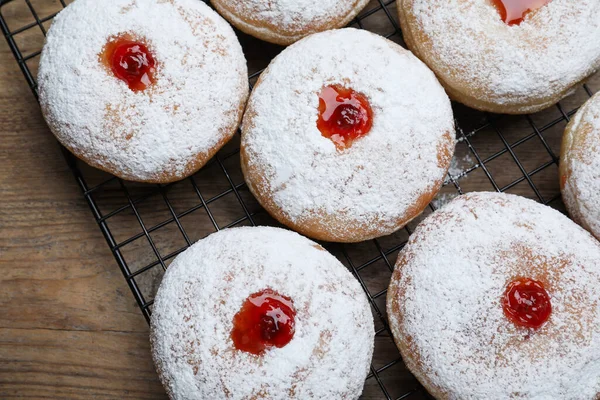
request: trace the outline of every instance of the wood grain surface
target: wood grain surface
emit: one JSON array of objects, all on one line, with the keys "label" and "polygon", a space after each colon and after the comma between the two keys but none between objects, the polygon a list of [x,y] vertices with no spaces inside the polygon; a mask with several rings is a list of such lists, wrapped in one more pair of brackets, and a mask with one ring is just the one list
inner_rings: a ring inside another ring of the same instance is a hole
[{"label": "wood grain surface", "polygon": [[[0,398],[125,399],[162,399],[166,397],[154,370],[149,351],[148,328],[53,137],[42,119],[39,108],[3,38],[0,42]],[[532,132],[531,121],[541,127],[561,117],[561,113],[579,105],[588,97],[583,89],[557,106],[530,118],[506,117],[470,138],[482,159],[506,147],[495,131],[500,129],[508,143],[514,143]],[[485,166],[500,187],[522,179],[507,191],[535,198],[535,194],[514,160],[516,156],[528,173],[552,159],[537,136],[503,154],[489,161]],[[241,36],[252,72],[261,68],[282,49]],[[213,165],[200,172],[195,179],[207,199],[229,187],[218,166]],[[398,397],[407,388],[416,387],[416,382],[401,364],[382,372],[381,378],[391,389],[391,397]],[[169,254],[186,244],[174,223],[150,233],[161,254]],[[144,237],[122,248],[123,255],[132,269],[141,268],[156,259]],[[211,209],[216,223],[222,227],[243,216],[238,200],[228,194]],[[170,216],[161,196],[153,196],[138,207],[146,226],[158,225]],[[180,220],[192,241],[214,231],[212,221],[202,209]],[[360,273],[371,294],[385,290],[390,272],[382,259]],[[113,217],[108,221],[117,240],[123,240],[140,232],[140,227],[130,209]],[[169,187],[168,194],[178,213],[198,204],[198,196],[186,181]],[[549,199],[559,193],[555,165],[541,171],[530,178],[545,198]],[[118,186],[108,186],[95,195],[102,212],[110,212],[126,203]],[[479,168],[461,178],[460,185],[465,190],[494,190],[483,169]],[[135,277],[147,300],[151,299],[162,274],[161,267]],[[377,369],[398,355],[389,338],[382,335],[377,337],[378,352],[374,364]],[[466,132],[482,124],[483,115],[456,105],[457,120]],[[558,153],[561,134],[567,120],[563,119],[540,133],[554,153]],[[466,142],[458,144],[455,169],[457,173],[478,163]],[[15,38],[25,52],[37,50],[44,38],[39,31],[27,31]],[[349,248],[350,256],[357,265],[380,252],[370,242]],[[5,7],[4,12],[17,25],[32,21],[28,10],[21,5]],[[390,26],[381,10],[378,17],[365,19],[364,26],[383,35]],[[47,15],[60,6],[57,0],[29,0]],[[224,161],[235,184],[242,181],[236,156]],[[375,380],[371,378],[365,389],[365,399],[383,398]],[[379,241],[384,250],[407,238],[405,231]],[[126,184],[133,198],[143,196],[148,185]],[[103,181],[107,176],[83,166],[90,183]],[[440,200],[455,195],[456,190],[450,185],[443,189]],[[597,74],[588,84],[592,91],[600,90],[600,78]],[[246,190],[241,195],[254,211],[259,209]],[[257,222],[267,222],[265,214],[258,214]],[[367,10],[380,4],[374,0]],[[387,257],[393,263],[396,252]],[[384,305],[381,297],[377,300],[380,307]],[[552,204],[560,209],[560,200]],[[410,399],[422,398],[419,393]]]}]

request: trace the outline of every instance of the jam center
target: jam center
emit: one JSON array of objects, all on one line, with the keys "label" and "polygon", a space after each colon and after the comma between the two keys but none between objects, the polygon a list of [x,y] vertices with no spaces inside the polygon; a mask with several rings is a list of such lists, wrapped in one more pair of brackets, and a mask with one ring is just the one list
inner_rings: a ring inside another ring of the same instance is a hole
[{"label": "jam center", "polygon": [[246,299],[238,313],[234,316],[231,337],[235,347],[239,350],[258,355],[262,354],[271,347],[282,348],[292,340],[295,330],[295,318],[296,312],[292,300],[270,289],[266,289],[251,295]]},{"label": "jam center", "polygon": [[500,13],[502,20],[509,25],[519,25],[523,20],[527,13],[537,10],[550,2],[552,0],[492,0]]},{"label": "jam center", "polygon": [[107,66],[117,78],[127,83],[130,89],[134,91],[143,91],[154,83],[155,61],[147,46],[139,41],[134,40],[130,37],[126,35],[114,38],[110,40],[105,47],[104,52],[104,61]]},{"label": "jam center", "polygon": [[372,127],[373,113],[368,100],[365,96],[351,89],[343,87],[339,85],[325,86],[319,94],[319,114],[317,122],[317,126],[323,136],[332,140],[339,149],[349,148],[353,141],[369,133]]},{"label": "jam center", "polygon": [[552,309],[550,297],[542,283],[528,278],[519,278],[508,284],[502,301],[504,312],[507,318],[517,325],[530,328],[538,329],[549,319]]}]

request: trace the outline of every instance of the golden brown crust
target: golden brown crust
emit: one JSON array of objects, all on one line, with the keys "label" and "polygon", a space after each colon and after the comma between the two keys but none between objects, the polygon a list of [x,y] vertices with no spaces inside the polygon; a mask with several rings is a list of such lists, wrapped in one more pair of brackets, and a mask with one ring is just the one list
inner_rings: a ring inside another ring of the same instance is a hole
[{"label": "golden brown crust", "polygon": [[[276,220],[290,228],[306,236],[319,240],[335,242],[351,243],[363,241],[383,236],[394,232],[405,226],[415,218],[419,216],[436,195],[443,183],[443,179],[436,180],[432,190],[425,191],[411,207],[407,209],[404,215],[391,223],[387,221],[375,222],[367,225],[356,220],[352,222],[351,215],[332,215],[316,209],[311,213],[311,217],[298,221],[291,220],[281,208],[275,204],[269,189],[270,185],[266,179],[261,166],[251,165],[243,142],[241,148],[241,166],[244,177],[250,191],[258,201],[261,206]],[[445,136],[447,141],[439,146],[438,157],[446,172],[449,168],[452,154],[453,144],[449,131]],[[248,113],[254,112],[249,108]],[[247,120],[251,124],[251,119]]]},{"label": "golden brown crust", "polygon": [[[440,400],[448,400],[456,398],[456,394],[451,393],[435,384],[432,378],[426,373],[426,369],[417,347],[414,343],[412,336],[405,331],[404,326],[404,316],[396,299],[403,299],[406,288],[399,285],[402,277],[402,266],[408,263],[410,256],[407,252],[403,251],[399,256],[391,281],[388,291],[386,300],[389,305],[388,314],[395,316],[397,323],[390,327],[394,333],[392,336],[402,356],[403,361],[410,371],[435,399]],[[525,247],[521,248],[515,248],[515,252],[520,256],[517,258],[522,265],[535,266],[535,274],[541,276],[552,276],[559,269],[572,262],[572,260],[569,256],[559,259],[550,258],[550,262],[541,262],[539,256],[534,255],[532,250]],[[544,279],[540,279],[546,288],[551,289],[552,285]],[[511,255],[506,255],[507,260]]]},{"label": "golden brown crust", "polygon": [[[250,156],[246,149],[244,137],[254,126],[254,120],[256,113],[251,100],[245,112],[242,130],[242,141],[240,151],[242,172],[249,189],[262,207],[275,219],[287,227],[313,239],[332,242],[353,243],[368,240],[390,234],[402,228],[420,215],[437,194],[441,187],[449,169],[454,150],[454,132],[446,131],[437,145],[438,166],[443,172],[438,179],[431,183],[431,190],[425,190],[411,206],[407,208],[402,216],[394,220],[371,221],[366,223],[348,214],[329,214],[321,210],[315,209],[305,213],[310,216],[294,221],[274,201],[271,186],[267,179],[264,167],[257,163],[251,163]],[[271,71],[270,65],[260,76],[253,90],[258,89]],[[395,44],[391,48],[398,52],[406,52],[406,50]]]},{"label": "golden brown crust", "polygon": [[[441,231],[454,233],[445,237],[451,237],[459,243],[465,241],[465,237],[477,232],[465,232],[463,221],[466,217],[457,212],[455,208],[450,211],[443,209],[429,216],[411,237],[410,241],[399,254],[387,293],[386,301],[388,317],[394,340],[407,367],[432,396],[439,400],[462,398],[460,393],[453,392],[453,386],[436,375],[435,361],[427,361],[424,340],[418,343],[412,335],[419,334],[414,325],[420,323],[405,305],[405,300],[414,298],[417,288],[412,278],[422,283],[423,276],[414,271],[427,270],[432,284],[445,278],[431,273],[424,262],[436,263],[436,257],[443,258],[447,256],[446,250],[433,251],[427,256],[433,238],[438,238]],[[546,225],[552,226],[555,221],[550,221],[547,215],[531,214],[527,205],[522,203],[518,205],[526,216],[523,220],[515,217],[511,222],[513,229],[535,232],[537,228],[544,239],[514,241],[510,234],[504,237],[505,243],[513,243],[503,248],[489,247],[484,253],[483,269],[489,267],[493,275],[504,275],[507,282],[522,276],[530,276],[543,283],[545,288],[568,305],[563,309],[556,303],[556,309],[562,314],[556,318],[569,325],[570,340],[587,343],[592,334],[589,330],[596,326],[594,313],[581,315],[582,310],[594,310],[597,305],[596,299],[584,297],[575,307],[566,299],[573,291],[573,266],[578,265],[589,274],[592,283],[597,276],[592,273],[595,268],[594,263],[585,264],[587,255],[565,249],[565,253],[547,254],[544,249],[554,245],[547,242],[548,233],[543,233]],[[515,354],[523,350],[523,359],[536,359],[544,349],[538,348],[532,352],[527,346],[527,340],[521,340],[520,334],[511,333],[509,340],[490,343],[494,348],[496,363],[489,360],[481,364],[482,368],[494,368],[510,360],[515,363]],[[520,215],[512,199],[500,194],[472,193],[460,197],[460,203],[466,213],[471,213],[477,221],[480,206],[485,220],[490,214],[484,202],[491,201],[515,215]],[[574,240],[586,242],[592,252],[598,250],[591,237],[556,212],[551,210],[559,218],[564,218],[563,227]],[[454,251],[459,251],[466,265],[474,261],[468,251],[447,243],[439,243],[440,248],[447,246]],[[549,337],[549,341],[566,340],[557,336],[558,328],[551,328],[538,335]],[[490,330],[499,336],[504,329],[493,325]],[[463,278],[475,286],[479,283],[467,274]],[[461,362],[470,363],[470,359],[456,360],[457,370]],[[536,226],[532,216],[540,217],[540,226]],[[456,304],[457,309],[465,306],[458,300]],[[521,398],[517,392],[509,398]],[[443,286],[437,289],[442,292],[449,288]],[[486,371],[482,371],[480,376],[488,376]],[[444,324],[441,320],[439,329],[443,329]],[[466,338],[456,338],[457,343]],[[443,362],[446,368],[451,363]],[[472,300],[469,305],[476,307]],[[542,207],[532,202],[535,207]]]},{"label": "golden brown crust", "polygon": [[566,190],[566,185],[569,181],[573,180],[571,166],[572,159],[586,160],[585,152],[590,142],[590,137],[593,133],[594,127],[588,123],[585,123],[583,116],[588,113],[589,108],[595,100],[600,99],[600,95],[596,95],[586,103],[581,108],[568,124],[563,135],[561,149],[559,167],[559,181],[562,198],[570,217],[577,223],[593,234],[600,240],[600,236],[592,228],[582,213],[583,206],[580,200],[577,185],[569,185],[569,190]]},{"label": "golden brown crust", "polygon": [[368,0],[353,0],[354,4],[350,12],[344,15],[340,15],[335,18],[324,20],[323,22],[315,21],[308,22],[299,27],[291,28],[287,28],[275,22],[262,20],[253,15],[241,15],[237,12],[234,4],[239,0],[210,0],[217,11],[234,26],[245,33],[265,41],[285,46],[289,45],[311,34],[342,27],[348,24],[368,4]]},{"label": "golden brown crust", "polygon": [[[290,231],[268,227],[245,227],[226,230],[203,239],[172,262],[155,297],[150,332],[151,351],[157,371],[170,398],[177,399],[264,399],[278,398],[301,399],[316,398],[357,399],[362,390],[372,356],[374,330],[371,312],[360,286],[339,261],[315,243]],[[257,288],[267,288],[284,294],[295,303],[297,320],[310,322],[294,335],[294,346],[284,346],[256,356],[237,349],[230,337],[234,315],[238,313],[244,299],[256,292]],[[342,356],[334,350],[337,343],[355,340]],[[243,253],[236,250],[239,244],[247,249]],[[339,313],[340,307],[350,310],[347,314]],[[263,380],[264,375],[272,377],[272,382]],[[318,304],[320,313],[315,314],[313,310]],[[306,357],[295,357],[300,350]],[[327,386],[327,379],[336,382]],[[300,260],[295,254],[304,254]],[[278,370],[284,364],[284,371]]]},{"label": "golden brown crust", "polygon": [[[409,49],[432,69],[447,92],[450,98],[467,106],[482,111],[503,114],[513,114],[517,115],[537,112],[551,106],[572,93],[588,79],[596,71],[590,70],[588,75],[577,81],[573,82],[567,87],[562,90],[543,96],[531,97],[531,101],[521,101],[515,98],[512,102],[500,103],[484,94],[491,89],[484,87],[479,87],[472,78],[461,73],[459,64],[454,71],[439,72],[447,69],[439,61],[431,39],[424,31],[417,15],[411,12],[411,6],[414,0],[398,0],[398,14],[404,40]],[[494,41],[493,45],[501,45]],[[532,43],[531,48],[535,47]]]},{"label": "golden brown crust", "polygon": [[[390,234],[400,229],[422,213],[425,208],[434,198],[442,184],[443,180],[437,181],[433,190],[424,192],[414,205],[408,209],[403,217],[393,221],[393,228],[382,228],[383,224],[373,223],[369,225],[355,221],[348,220],[349,216],[330,215],[318,210],[312,212],[311,217],[298,222],[292,221],[273,200],[269,193],[269,185],[261,169],[250,165],[248,161],[248,156],[242,144],[241,151],[241,165],[244,176],[249,189],[262,207],[276,220],[290,228],[304,235],[318,240],[334,242],[351,243],[359,242]],[[384,222],[389,226],[389,221]]]},{"label": "golden brown crust", "polygon": [[[411,335],[404,329],[404,317],[397,299],[405,298],[406,287],[400,285],[402,278],[403,266],[410,262],[410,254],[406,251],[402,251],[399,255],[387,294],[388,314],[393,314],[397,322],[391,328],[394,333],[393,337],[407,367],[411,372],[435,399],[442,400],[456,399],[456,395],[436,385],[432,378],[427,374],[423,361]],[[551,258],[542,261],[531,248],[523,247],[515,247],[514,252],[519,256],[512,259],[518,259],[520,264],[529,266],[531,273],[537,276],[546,277],[553,276],[556,272],[573,261],[571,256],[566,256],[562,258]],[[553,288],[552,283],[544,278],[538,278],[548,290]],[[502,256],[509,260],[513,254],[507,254]],[[498,352],[498,358],[502,353],[501,348]]]},{"label": "golden brown crust", "polygon": [[[42,112],[50,128],[62,145],[87,164],[127,180],[150,183],[168,183],[182,179],[196,172],[234,135],[240,123],[248,95],[246,60],[234,32],[223,18],[201,1],[188,8],[173,0],[168,1],[162,14],[156,10],[165,1],[147,0],[142,8],[149,7],[148,13],[135,11],[140,7],[125,6],[120,2],[100,7],[87,0],[80,0],[64,10],[50,29],[40,61],[38,79]],[[106,59],[107,43],[118,37],[146,43],[156,59],[156,81],[142,92],[133,94],[112,74]],[[152,29],[153,19],[168,19],[179,28],[174,34],[187,44],[183,52],[171,52],[172,38]],[[84,52],[74,58],[70,56],[71,46],[64,39],[73,29],[82,32],[76,44],[99,43],[92,46],[83,46]],[[130,31],[112,32],[119,24],[115,19],[124,18],[140,28]],[[210,96],[211,87],[206,81],[226,77],[218,96]],[[201,114],[204,106],[221,115],[217,121]],[[102,22],[88,29],[89,21],[95,18]],[[230,69],[222,69],[229,62]]]},{"label": "golden brown crust", "polygon": [[400,312],[399,305],[396,299],[402,298],[405,289],[399,285],[394,284],[400,281],[402,274],[402,266],[408,261],[403,259],[404,251],[399,256],[386,297],[386,304],[388,304],[388,314],[392,314],[396,316],[398,322],[395,326],[389,325],[393,333],[392,337],[402,356],[403,362],[410,371],[427,390],[430,395],[439,400],[450,400],[451,397],[440,388],[425,374],[423,364],[418,352],[416,351],[412,337],[404,332],[400,333],[403,322],[403,313]]},{"label": "golden brown crust", "polygon": [[127,173],[112,164],[106,159],[101,162],[97,159],[88,157],[62,140],[61,139],[62,135],[55,133],[56,127],[51,122],[52,120],[42,102],[41,107],[42,113],[47,122],[50,129],[60,143],[78,158],[93,167],[125,180],[142,183],[165,184],[178,181],[192,175],[202,168],[235,134],[241,122],[245,108],[248,95],[247,92],[241,99],[240,104],[237,110],[237,116],[235,125],[231,127],[221,140],[214,145],[208,152],[199,154],[187,164],[184,172],[179,174],[171,170],[165,170],[150,179],[143,179]]}]

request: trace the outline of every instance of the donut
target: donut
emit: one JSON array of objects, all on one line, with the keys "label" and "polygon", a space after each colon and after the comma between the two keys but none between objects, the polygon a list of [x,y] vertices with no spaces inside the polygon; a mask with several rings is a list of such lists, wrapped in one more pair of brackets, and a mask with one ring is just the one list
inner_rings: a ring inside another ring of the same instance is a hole
[{"label": "donut", "polygon": [[418,227],[399,256],[387,294],[387,313],[393,336],[407,366],[435,399],[467,399],[594,400],[600,397],[600,244],[590,234],[554,209],[518,196],[495,193],[472,193],[457,198],[425,219]]},{"label": "donut", "polygon": [[374,326],[369,304],[359,284],[339,261],[317,244],[293,232],[271,227],[244,227],[220,231],[198,242],[176,258],[167,270],[156,296],[151,321],[151,340],[153,359],[170,399],[357,399],[361,394],[372,356],[374,344]]},{"label": "donut", "polygon": [[515,114],[531,113],[547,108],[573,92],[576,87],[600,68],[600,0],[449,0],[441,3],[435,0],[398,0],[397,7],[404,39],[409,48],[435,72],[451,98],[475,109],[496,113]]},{"label": "donut", "polygon": [[281,45],[287,46],[308,35],[345,26],[368,4],[370,0],[273,0],[269,1],[259,0],[210,0],[218,12],[237,28],[246,33],[262,40]]},{"label": "donut", "polygon": [[101,2],[92,0],[76,0],[57,15],[49,31],[41,56],[38,77],[40,103],[43,114],[51,130],[61,143],[75,155],[90,165],[127,180],[143,182],[165,183],[182,179],[199,170],[236,132],[248,96],[247,69],[241,47],[231,27],[220,16],[200,0],[106,0]]},{"label": "donut", "polygon": [[401,228],[422,212],[438,191],[447,172],[454,150],[454,121],[449,99],[431,71],[412,54],[391,41],[365,31],[347,28],[312,35],[289,47],[276,57],[261,76],[253,91],[242,123],[241,162],[244,176],[250,190],[266,210],[277,220],[304,235],[320,240],[340,242],[356,242],[389,234]]},{"label": "donut", "polygon": [[568,125],[563,138],[559,168],[560,186],[563,200],[568,211],[573,220],[592,233],[596,238],[600,239],[600,155],[597,151],[600,147],[600,92],[586,102]]}]

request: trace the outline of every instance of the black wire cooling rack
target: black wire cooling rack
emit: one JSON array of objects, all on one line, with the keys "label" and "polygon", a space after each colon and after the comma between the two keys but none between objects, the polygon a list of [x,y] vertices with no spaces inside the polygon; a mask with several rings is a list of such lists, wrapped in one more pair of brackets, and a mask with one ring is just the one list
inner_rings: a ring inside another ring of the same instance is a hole
[{"label": "black wire cooling rack", "polygon": [[[186,180],[168,185],[146,185],[127,182],[88,167],[65,150],[65,157],[102,232],[144,316],[148,319],[151,314],[154,294],[162,276],[172,259],[197,240],[217,230],[244,225],[278,225],[258,205],[245,186],[239,164],[239,135],[199,172]],[[520,194],[561,209],[557,167],[561,136],[566,124],[580,105],[600,87],[600,77],[596,76],[574,94],[555,106],[540,113],[524,116],[501,116],[482,113],[454,104],[458,133],[456,156],[443,188],[424,215],[429,213],[456,195],[475,190],[491,190]],[[429,398],[424,390],[405,368],[391,337],[385,313],[385,294],[396,256],[405,243],[418,221],[388,237],[352,245],[323,244],[347,266],[359,281],[368,297],[376,322],[376,339],[375,354],[365,386],[364,399],[406,399]],[[52,19],[71,0],[0,0],[0,26],[33,94],[37,97],[36,75],[38,61],[46,31]],[[396,17],[395,1],[373,0],[351,25],[370,30],[404,45]],[[250,65],[251,74],[249,80],[251,86],[265,66],[282,48],[239,34]]]}]

